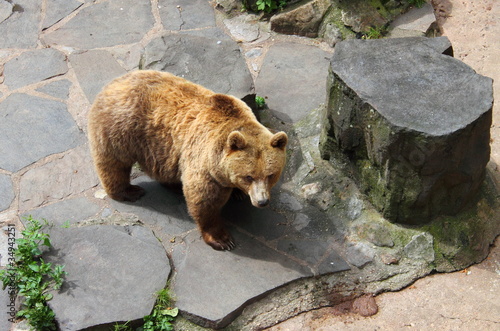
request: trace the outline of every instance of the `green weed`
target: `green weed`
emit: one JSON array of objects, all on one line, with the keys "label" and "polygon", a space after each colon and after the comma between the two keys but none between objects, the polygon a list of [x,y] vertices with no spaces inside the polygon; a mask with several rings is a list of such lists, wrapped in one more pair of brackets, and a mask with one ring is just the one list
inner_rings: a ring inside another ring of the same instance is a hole
[{"label": "green weed", "polygon": [[24,298],[21,309],[16,316],[20,318],[25,318],[34,330],[56,330],[55,320],[54,322],[55,314],[48,306],[46,302],[52,299],[52,294],[48,292],[53,289],[57,290],[61,288],[64,277],[67,273],[63,270],[64,266],[47,263],[41,258],[41,246],[51,247],[49,235],[41,231],[42,227],[47,224],[46,220],[43,224],[39,221],[28,217],[26,227],[22,232],[22,238],[15,239],[17,246],[14,250],[14,262],[10,264],[8,269],[0,271],[0,279],[3,284],[3,288],[14,288],[18,294]]},{"label": "green weed", "polygon": [[158,295],[155,306],[151,314],[143,318],[145,322],[143,326],[143,331],[168,331],[173,330],[172,322],[178,314],[178,308],[171,308],[172,302],[168,289],[162,289],[156,294]]},{"label": "green weed", "polygon": [[259,96],[256,96],[255,99],[256,104],[259,109],[263,109],[265,106],[266,102],[264,98]]},{"label": "green weed", "polygon": [[418,8],[420,8],[428,1],[424,0],[408,0],[408,3],[411,5],[413,5],[417,7]]}]

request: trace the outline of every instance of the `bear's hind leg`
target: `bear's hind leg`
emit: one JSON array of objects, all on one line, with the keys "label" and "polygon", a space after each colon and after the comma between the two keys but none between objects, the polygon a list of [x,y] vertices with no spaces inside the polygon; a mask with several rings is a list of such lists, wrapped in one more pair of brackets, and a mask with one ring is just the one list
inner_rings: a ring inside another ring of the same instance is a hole
[{"label": "bear's hind leg", "polygon": [[107,159],[109,160],[95,162],[98,175],[105,190],[112,199],[119,201],[127,201],[134,202],[141,198],[145,194],[145,190],[139,186],[130,184],[130,174],[132,166],[131,165],[127,165],[117,160]]}]

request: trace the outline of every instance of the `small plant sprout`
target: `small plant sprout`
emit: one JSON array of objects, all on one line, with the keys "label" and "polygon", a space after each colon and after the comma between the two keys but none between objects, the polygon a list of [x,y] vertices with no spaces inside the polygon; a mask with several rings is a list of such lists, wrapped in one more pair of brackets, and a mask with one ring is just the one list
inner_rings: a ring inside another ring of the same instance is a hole
[{"label": "small plant sprout", "polygon": [[168,331],[173,330],[172,322],[178,314],[178,308],[171,308],[172,300],[169,293],[168,289],[161,289],[157,294],[157,298],[155,306],[151,314],[144,317],[143,331]]},{"label": "small plant sprout", "polygon": [[261,109],[265,107],[266,102],[264,98],[259,96],[256,96],[255,99],[256,104],[259,109]]},{"label": "small plant sprout", "polygon": [[41,222],[28,217],[25,229],[21,232],[23,237],[16,239],[17,246],[14,250],[14,257],[15,261],[6,269],[0,271],[0,279],[3,284],[3,288],[13,288],[17,291],[18,295],[23,297],[21,309],[17,314],[17,318],[25,318],[31,326],[33,330],[56,330],[56,326],[54,321],[55,315],[46,302],[52,299],[51,290],[59,290],[63,283],[66,273],[61,265],[53,265],[44,261],[41,256],[42,252],[41,250],[42,246],[51,247],[49,235],[41,231],[43,226],[47,225],[47,221]]}]

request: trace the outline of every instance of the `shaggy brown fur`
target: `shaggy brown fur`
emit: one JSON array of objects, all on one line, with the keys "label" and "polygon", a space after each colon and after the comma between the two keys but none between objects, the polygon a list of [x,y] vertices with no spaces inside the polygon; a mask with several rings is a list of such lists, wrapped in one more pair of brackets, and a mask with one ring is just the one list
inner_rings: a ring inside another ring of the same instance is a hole
[{"label": "shaggy brown fur", "polygon": [[148,175],[159,182],[167,184],[182,183],[183,191],[190,214],[196,222],[206,243],[219,250],[234,249],[233,239],[224,226],[219,212],[227,202],[234,188],[238,188],[249,195],[254,206],[263,207],[268,204],[270,197],[269,189],[278,181],[285,163],[285,149],[288,137],[284,132],[272,133],[257,121],[249,107],[236,97],[215,93],[198,85],[168,73],[152,71],[135,71],[118,78],[105,87],[97,97],[90,111],[88,127],[91,150],[95,165],[103,186],[110,197],[116,200],[135,201],[145,193],[141,187],[130,184],[130,173],[132,165],[137,162]]}]

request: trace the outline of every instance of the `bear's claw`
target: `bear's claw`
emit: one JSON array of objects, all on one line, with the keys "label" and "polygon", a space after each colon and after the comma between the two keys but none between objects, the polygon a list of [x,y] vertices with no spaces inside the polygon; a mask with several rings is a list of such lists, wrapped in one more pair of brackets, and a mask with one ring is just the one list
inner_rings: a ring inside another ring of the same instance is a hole
[{"label": "bear's claw", "polygon": [[207,233],[204,233],[203,236],[204,241],[214,249],[217,250],[221,251],[226,250],[230,250],[235,249],[236,245],[233,239],[230,234],[226,233],[220,237],[223,237],[221,238],[216,238],[211,235]]}]

